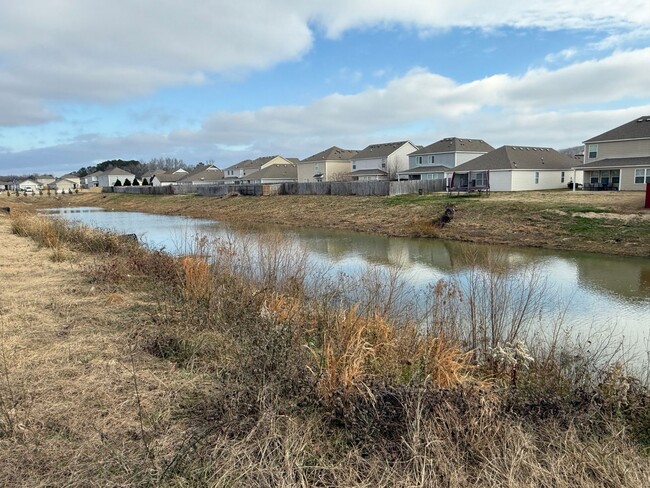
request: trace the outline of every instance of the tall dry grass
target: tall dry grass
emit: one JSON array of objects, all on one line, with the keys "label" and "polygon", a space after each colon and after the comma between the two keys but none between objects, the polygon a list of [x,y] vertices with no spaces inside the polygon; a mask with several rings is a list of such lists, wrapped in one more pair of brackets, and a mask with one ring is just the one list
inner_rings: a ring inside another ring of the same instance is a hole
[{"label": "tall dry grass", "polygon": [[[277,234],[265,242],[251,238],[240,239],[235,234],[224,239],[200,242],[190,257],[176,258],[149,251],[83,244],[81,250],[110,249],[117,269],[136,267],[148,288],[116,274],[111,279],[155,297],[149,321],[140,325],[133,338],[141,348],[181,369],[195,381],[195,388],[170,416],[178,423],[167,434],[147,431],[145,421],[140,424],[147,460],[126,456],[127,469],[140,473],[143,484],[181,486],[486,486],[645,486],[649,481],[650,461],[642,451],[650,425],[648,391],[629,377],[623,364],[594,365],[592,357],[581,353],[552,333],[544,347],[533,347],[533,326],[540,320],[542,279],[533,269],[520,272],[496,260],[493,268],[470,267],[471,284],[465,288],[457,281],[439,283],[432,287],[429,307],[424,315],[404,311],[407,303],[400,274],[365,273],[360,280],[349,277],[337,283],[325,269],[316,281],[308,272],[304,254]],[[520,340],[531,359],[526,368],[505,356],[515,354]],[[40,227],[18,223],[15,228],[23,235],[42,235]],[[83,241],[75,232],[61,230],[56,239]],[[591,368],[601,372],[587,380],[577,371]],[[138,402],[140,419],[150,418],[146,404]],[[347,294],[349,287],[362,289],[363,293]],[[498,349],[507,359],[494,359]]]}]

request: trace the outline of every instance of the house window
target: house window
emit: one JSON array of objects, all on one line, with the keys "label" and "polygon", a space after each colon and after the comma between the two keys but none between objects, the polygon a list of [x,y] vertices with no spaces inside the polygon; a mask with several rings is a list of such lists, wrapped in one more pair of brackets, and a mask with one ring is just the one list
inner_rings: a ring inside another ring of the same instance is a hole
[{"label": "house window", "polygon": [[386,168],[386,163],[384,163],[386,162],[382,163],[382,168]]},{"label": "house window", "polygon": [[637,184],[650,183],[650,168],[642,168],[640,169],[636,169],[635,172],[635,184]]},{"label": "house window", "polygon": [[430,158],[430,164],[433,165],[435,160],[435,156],[433,155],[431,155]]},{"label": "house window", "polygon": [[422,165],[423,163],[423,157],[421,156],[417,156],[416,159],[416,164],[418,165]]},{"label": "house window", "polygon": [[611,176],[612,184],[618,185],[620,181],[619,170],[612,170],[611,172]]},{"label": "house window", "polygon": [[535,184],[539,184],[539,174],[540,174],[539,172],[535,172]]},{"label": "house window", "polygon": [[590,144],[588,147],[588,157],[589,159],[593,159],[597,158],[598,152],[598,145],[596,144]]},{"label": "house window", "polygon": [[356,164],[353,164],[352,167],[353,170],[356,170]]},{"label": "house window", "polygon": [[475,182],[475,186],[479,187],[483,187],[486,186],[486,173],[482,172],[478,173],[477,172],[474,176]]},{"label": "house window", "polygon": [[561,183],[564,183],[565,181],[565,172],[561,172]]}]

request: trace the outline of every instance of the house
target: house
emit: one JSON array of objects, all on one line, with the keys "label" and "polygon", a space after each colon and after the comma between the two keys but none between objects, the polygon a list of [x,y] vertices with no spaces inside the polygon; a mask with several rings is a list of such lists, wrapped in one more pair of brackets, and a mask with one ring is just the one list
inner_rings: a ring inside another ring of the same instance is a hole
[{"label": "house", "polygon": [[23,179],[18,181],[18,189],[21,191],[34,192],[34,193],[38,191],[41,187],[34,179],[26,178],[28,179]]},{"label": "house", "polygon": [[103,187],[110,187],[115,186],[119,180],[119,185],[124,185],[127,179],[128,179],[131,184],[135,178],[135,175],[127,171],[120,168],[112,168],[103,172],[97,176],[97,182],[98,186]]},{"label": "house", "polygon": [[480,139],[466,139],[454,137],[450,137],[438,141],[409,154],[409,169],[398,172],[398,179],[412,180],[443,179],[446,171],[452,168],[494,150],[492,146]]},{"label": "house", "polygon": [[396,179],[398,173],[408,169],[409,161],[408,154],[420,149],[409,141],[394,142],[370,145],[351,158],[351,171],[348,176],[354,180],[389,180]]},{"label": "house", "polygon": [[11,190],[13,187],[13,183],[12,181],[8,181],[0,180],[0,191],[2,191]]},{"label": "house", "polygon": [[584,189],[645,190],[646,184],[650,183],[650,114],[633,120],[585,141],[584,164],[575,166],[575,171],[584,171]]},{"label": "house", "polygon": [[359,152],[355,150],[347,150],[333,146],[304,159],[297,164],[297,176],[299,182],[330,181],[340,181],[351,171],[351,159]]},{"label": "house", "polygon": [[503,146],[499,148],[461,164],[448,171],[447,175],[450,179],[450,189],[464,191],[480,190],[501,191],[516,191],[541,190],[567,188],[570,179],[572,175],[572,168],[575,164],[575,160],[551,148],[516,146]]},{"label": "house", "polygon": [[258,171],[246,176],[244,182],[250,184],[268,184],[288,182],[294,182],[298,181],[298,172],[296,164],[273,164],[269,165],[266,165]]},{"label": "house", "polygon": [[60,192],[69,192],[74,190],[78,188],[77,183],[66,178],[61,177],[56,179],[53,183],[48,184],[48,188]]},{"label": "house", "polygon": [[213,165],[206,165],[200,164],[177,182],[181,185],[194,185],[223,184],[224,172],[215,166]]},{"label": "house", "polygon": [[167,172],[160,174],[156,174],[148,180],[151,186],[168,186],[177,185],[184,178],[188,176],[189,172],[182,168],[180,168],[172,172]]},{"label": "house", "polygon": [[224,178],[226,183],[240,183],[247,180],[246,176],[250,175],[268,166],[279,164],[296,165],[290,159],[277,155],[273,156],[267,156],[258,158],[254,160],[245,160],[228,167],[224,171]]},{"label": "house", "polygon": [[67,180],[71,182],[75,185],[74,188],[78,188],[81,184],[81,178],[77,175],[72,173],[68,173],[58,178],[59,179],[63,179]]},{"label": "house", "polygon": [[90,188],[98,187],[99,186],[98,177],[104,172],[100,171],[96,171],[81,178],[81,184],[83,187]]},{"label": "house", "polygon": [[43,187],[47,187],[50,183],[54,183],[56,179],[54,176],[50,175],[41,175],[35,177],[35,181],[39,184],[41,188]]}]

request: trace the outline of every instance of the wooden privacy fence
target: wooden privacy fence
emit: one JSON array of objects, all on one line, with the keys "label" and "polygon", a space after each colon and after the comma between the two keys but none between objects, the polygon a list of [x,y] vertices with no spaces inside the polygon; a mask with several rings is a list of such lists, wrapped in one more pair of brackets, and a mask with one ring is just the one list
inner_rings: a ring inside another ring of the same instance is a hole
[{"label": "wooden privacy fence", "polygon": [[406,194],[421,194],[445,191],[445,180],[379,181],[329,182],[322,182],[302,183],[292,182],[273,184],[239,185],[224,184],[212,185],[176,185],[157,187],[146,186],[134,187],[104,187],[102,192],[109,192],[135,194],[197,194],[207,196],[226,196],[233,193],[250,196],[291,195],[331,195],[348,196],[352,195],[365,196],[390,196]]}]

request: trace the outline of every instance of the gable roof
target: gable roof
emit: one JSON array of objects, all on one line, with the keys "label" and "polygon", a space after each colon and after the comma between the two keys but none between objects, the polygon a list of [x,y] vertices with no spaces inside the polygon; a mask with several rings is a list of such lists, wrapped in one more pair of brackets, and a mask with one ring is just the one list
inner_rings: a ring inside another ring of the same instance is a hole
[{"label": "gable roof", "polygon": [[569,169],[575,166],[575,159],[560,153],[551,148],[516,146],[503,146],[486,154],[477,157],[465,163],[459,165],[454,168],[450,168],[449,171],[493,170],[556,170]]},{"label": "gable roof", "polygon": [[101,174],[106,176],[113,175],[136,176],[135,175],[127,171],[117,167],[113,167],[113,168],[107,170],[101,173]]},{"label": "gable roof", "polygon": [[352,159],[356,160],[365,159],[371,159],[387,157],[406,144],[411,144],[410,141],[398,141],[400,142],[395,142],[370,145],[355,155]]},{"label": "gable roof", "polygon": [[201,181],[215,181],[223,179],[224,172],[218,168],[212,165],[207,166],[203,166],[197,170],[192,171],[189,175],[185,175],[180,181],[184,182]]},{"label": "gable roof", "polygon": [[624,124],[585,141],[583,143],[611,141],[634,139],[639,139],[650,138],[650,115],[646,115]]},{"label": "gable roof", "polygon": [[350,150],[342,149],[336,146],[333,146],[327,149],[302,160],[302,162],[320,161],[331,160],[339,160],[343,161],[352,159],[353,157],[357,155],[359,151],[355,150]]},{"label": "gable roof", "polygon": [[483,140],[475,139],[463,139],[455,137],[450,137],[438,141],[409,154],[410,155],[419,155],[454,152],[473,152],[486,153],[495,149]]},{"label": "gable roof", "polygon": [[297,179],[297,167],[293,164],[272,164],[264,168],[245,177],[246,180],[276,179],[284,179],[293,180]]}]

